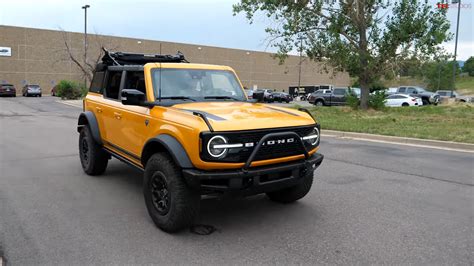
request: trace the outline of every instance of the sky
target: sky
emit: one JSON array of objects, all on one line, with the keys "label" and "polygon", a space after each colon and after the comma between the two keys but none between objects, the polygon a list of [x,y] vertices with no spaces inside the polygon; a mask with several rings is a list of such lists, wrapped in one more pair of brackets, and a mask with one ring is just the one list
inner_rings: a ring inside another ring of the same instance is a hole
[{"label": "sky", "polygon": [[[88,32],[107,35],[196,44],[250,50],[274,52],[268,45],[265,28],[271,25],[271,20],[262,15],[256,18],[253,24],[249,24],[242,13],[233,17],[232,6],[239,0],[114,0],[0,0],[0,25],[4,25],[28,27],[79,32],[84,32],[84,13],[80,6],[87,4],[91,6],[88,10]],[[459,31],[458,60],[465,60],[474,54],[474,33],[473,29],[474,2],[463,1]],[[451,32],[455,33],[457,10],[449,7],[448,18],[451,22]],[[454,39],[448,43],[443,44],[447,51],[454,53]],[[435,7],[436,1],[428,0]]]}]

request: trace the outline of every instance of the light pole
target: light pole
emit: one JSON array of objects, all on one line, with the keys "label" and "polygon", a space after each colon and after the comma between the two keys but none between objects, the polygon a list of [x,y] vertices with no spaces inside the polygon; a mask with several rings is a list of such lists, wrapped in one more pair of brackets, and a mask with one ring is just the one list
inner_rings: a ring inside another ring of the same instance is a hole
[{"label": "light pole", "polygon": [[454,56],[453,69],[452,88],[451,95],[454,95],[453,91],[455,90],[455,85],[456,73],[457,63],[456,59],[457,55],[458,35],[459,28],[460,12],[461,4],[461,0],[452,0],[453,5],[454,4],[457,3],[458,5],[457,23],[456,28],[455,47]]},{"label": "light pole", "polygon": [[[84,21],[84,68],[87,68],[87,49],[88,45],[87,40],[87,9],[91,6],[87,4],[81,7],[84,9],[84,16],[85,14]],[[87,86],[87,76],[85,72],[84,84],[86,88]]]},{"label": "light pole", "polygon": [[303,39],[300,35],[299,40],[300,40],[299,55],[299,65],[298,82],[298,86],[297,90],[298,97],[300,93],[301,79],[302,62],[302,43]]}]

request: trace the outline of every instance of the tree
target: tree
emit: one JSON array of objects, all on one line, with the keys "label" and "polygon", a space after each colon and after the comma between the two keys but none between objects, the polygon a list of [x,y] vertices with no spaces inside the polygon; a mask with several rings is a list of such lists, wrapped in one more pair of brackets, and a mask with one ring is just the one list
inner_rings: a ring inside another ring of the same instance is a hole
[{"label": "tree", "polygon": [[301,39],[303,49],[311,59],[322,62],[327,66],[331,66],[334,71],[347,70],[351,76],[357,76],[362,89],[361,98],[361,109],[368,109],[369,85],[389,72],[396,72],[397,63],[408,58],[417,58],[421,60],[434,57],[444,51],[438,45],[452,38],[448,32],[449,23],[446,17],[446,9],[436,8],[424,1],[414,0],[296,0],[242,0],[237,4],[233,6],[234,15],[243,12],[251,24],[254,17],[260,13],[264,13],[275,22],[273,26],[266,29],[270,41],[274,47],[278,48],[278,54],[282,60],[299,45]]},{"label": "tree", "polygon": [[103,48],[107,45],[108,49],[112,50],[116,50],[119,46],[115,44],[109,40],[106,40],[103,36],[96,34],[88,34],[89,41],[87,61],[84,61],[84,50],[82,47],[78,50],[73,48],[74,45],[71,43],[71,39],[68,35],[69,33],[61,29],[64,45],[64,49],[57,52],[65,52],[65,57],[58,60],[61,61],[69,61],[73,63],[79,70],[88,84],[92,81],[93,76],[96,66],[101,60],[104,54]]},{"label": "tree", "polygon": [[464,64],[463,68],[462,69],[463,72],[467,72],[469,76],[474,76],[474,58],[472,55]]},{"label": "tree", "polygon": [[[440,90],[444,90],[453,88],[453,76],[452,78],[453,65],[455,62],[451,61],[445,61],[433,62],[427,62],[423,64],[422,70],[423,78],[427,85],[427,88],[433,91]],[[457,70],[456,74],[459,74],[459,67],[456,61],[456,68]]]}]

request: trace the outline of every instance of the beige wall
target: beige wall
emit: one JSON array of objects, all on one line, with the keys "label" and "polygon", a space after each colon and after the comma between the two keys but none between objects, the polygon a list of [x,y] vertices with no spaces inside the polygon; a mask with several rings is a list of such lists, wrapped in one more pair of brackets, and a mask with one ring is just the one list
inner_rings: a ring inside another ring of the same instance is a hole
[{"label": "beige wall", "polygon": [[[0,47],[12,47],[12,57],[0,57],[0,82],[13,83],[17,88],[17,92],[25,83],[39,84],[46,95],[59,80],[68,79],[82,81],[83,77],[77,67],[70,61],[65,49],[64,40],[67,39],[73,53],[81,60],[83,56],[83,34],[79,33],[66,32],[7,26],[0,26]],[[228,65],[235,69],[244,86],[251,88],[255,85],[261,88],[269,88],[288,91],[288,87],[297,85],[298,81],[299,60],[298,56],[290,56],[283,65],[279,65],[277,59],[273,59],[270,53],[196,45],[97,35],[89,35],[88,57],[90,61],[95,61],[102,45],[111,50],[117,50],[131,52],[159,53],[161,48],[161,53],[169,53],[174,54],[178,50],[184,53],[189,62]],[[350,81],[348,73],[339,73],[334,76],[321,70],[321,64],[305,59],[302,64],[301,85],[332,84],[338,86],[348,86]]]}]

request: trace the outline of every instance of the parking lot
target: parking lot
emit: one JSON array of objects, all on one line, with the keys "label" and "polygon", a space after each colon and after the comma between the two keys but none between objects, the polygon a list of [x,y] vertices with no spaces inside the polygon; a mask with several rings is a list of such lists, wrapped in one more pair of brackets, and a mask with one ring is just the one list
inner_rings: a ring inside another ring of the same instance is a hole
[{"label": "parking lot", "polygon": [[204,236],[185,231],[173,235],[165,233],[156,228],[147,213],[143,199],[141,173],[114,159],[103,176],[91,177],[83,173],[78,157],[76,124],[80,108],[63,104],[55,97],[29,98],[0,98],[0,255],[13,265],[38,264],[200,264],[384,264],[473,264],[473,201],[474,154],[327,137],[323,138],[320,151],[326,158],[316,173],[312,191],[303,199],[295,204],[281,205],[271,202],[264,195],[241,199],[203,199],[199,223],[215,226],[218,230],[212,234]]}]

